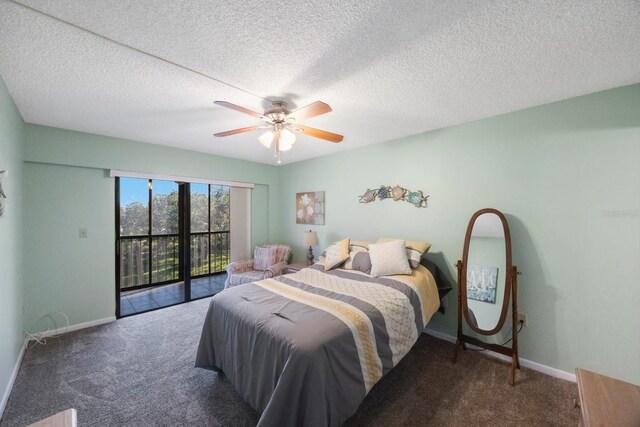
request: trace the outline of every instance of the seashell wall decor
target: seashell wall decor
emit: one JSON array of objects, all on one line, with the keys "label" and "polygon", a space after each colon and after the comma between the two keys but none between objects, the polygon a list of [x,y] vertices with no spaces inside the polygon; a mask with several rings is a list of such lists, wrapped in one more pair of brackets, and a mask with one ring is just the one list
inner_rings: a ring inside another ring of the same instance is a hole
[{"label": "seashell wall decor", "polygon": [[382,186],[376,189],[369,189],[361,196],[359,198],[359,203],[369,203],[378,200],[392,199],[395,201],[399,201],[403,200],[419,208],[426,208],[429,195],[425,196],[421,190],[411,191],[397,185],[394,187],[386,186]]}]

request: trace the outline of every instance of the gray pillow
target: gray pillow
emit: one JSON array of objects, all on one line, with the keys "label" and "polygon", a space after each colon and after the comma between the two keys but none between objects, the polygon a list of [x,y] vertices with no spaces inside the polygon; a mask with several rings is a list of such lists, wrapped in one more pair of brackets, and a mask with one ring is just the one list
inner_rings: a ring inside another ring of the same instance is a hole
[{"label": "gray pillow", "polygon": [[361,251],[354,254],[352,265],[353,270],[358,270],[367,274],[370,274],[372,265],[371,264],[370,255],[368,251]]}]

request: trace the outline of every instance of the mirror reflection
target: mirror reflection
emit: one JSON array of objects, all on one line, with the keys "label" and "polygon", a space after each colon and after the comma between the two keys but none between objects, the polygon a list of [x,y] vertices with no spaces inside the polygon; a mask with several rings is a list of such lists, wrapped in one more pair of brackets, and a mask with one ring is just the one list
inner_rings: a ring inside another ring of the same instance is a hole
[{"label": "mirror reflection", "polygon": [[495,213],[484,213],[477,218],[473,226],[469,247],[466,276],[467,292],[467,303],[469,311],[470,323],[482,330],[491,330],[495,328],[499,321],[505,295],[505,279],[506,251],[504,230],[500,218]]}]

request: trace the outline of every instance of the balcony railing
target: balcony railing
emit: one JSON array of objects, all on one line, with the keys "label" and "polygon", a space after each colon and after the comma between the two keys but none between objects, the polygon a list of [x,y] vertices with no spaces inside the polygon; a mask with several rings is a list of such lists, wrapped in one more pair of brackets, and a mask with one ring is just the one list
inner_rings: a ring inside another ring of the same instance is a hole
[{"label": "balcony railing", "polygon": [[198,277],[225,271],[226,267],[230,261],[230,236],[229,231],[217,231],[215,232],[192,232],[190,237],[191,253],[191,277]]},{"label": "balcony railing", "polygon": [[[164,284],[181,280],[179,260],[179,234],[168,234],[153,236],[120,236],[120,272],[121,276],[120,285],[122,290],[129,290],[137,288]],[[224,271],[230,260],[230,240],[228,231],[212,232],[192,233],[190,237],[191,263],[191,277],[199,277]],[[149,245],[151,240],[151,264]]]}]

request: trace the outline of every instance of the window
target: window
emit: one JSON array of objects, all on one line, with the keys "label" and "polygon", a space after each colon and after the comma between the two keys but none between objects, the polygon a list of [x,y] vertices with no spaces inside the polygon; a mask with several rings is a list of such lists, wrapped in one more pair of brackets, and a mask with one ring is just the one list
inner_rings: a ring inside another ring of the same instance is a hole
[{"label": "window", "polygon": [[121,289],[143,286],[149,284],[149,217],[148,213],[149,203],[149,181],[137,179],[122,179],[120,191],[120,277]]},{"label": "window", "polygon": [[120,248],[120,289],[127,289],[174,281],[180,279],[179,264],[179,193],[178,184],[174,182],[131,178],[120,178],[119,240]]},{"label": "window", "polygon": [[191,184],[190,198],[191,204],[191,228],[190,240],[191,256],[191,276],[196,277],[224,271],[230,259],[230,187],[221,185]]}]

